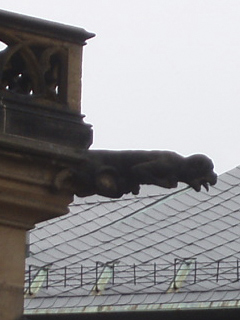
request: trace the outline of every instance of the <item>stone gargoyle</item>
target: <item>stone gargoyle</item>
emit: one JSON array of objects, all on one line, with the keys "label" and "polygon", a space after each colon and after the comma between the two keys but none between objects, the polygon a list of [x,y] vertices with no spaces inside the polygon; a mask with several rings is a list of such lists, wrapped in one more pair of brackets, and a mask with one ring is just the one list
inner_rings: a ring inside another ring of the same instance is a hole
[{"label": "stone gargoyle", "polygon": [[208,191],[210,185],[216,184],[217,180],[217,174],[213,171],[214,167],[212,160],[206,156],[201,154],[192,155],[188,157],[184,157],[174,152],[166,151],[117,151],[95,150],[86,150],[83,154],[83,158],[80,164],[71,168],[71,185],[76,196],[83,197],[96,194],[112,198],[119,198],[124,194],[130,193],[138,194],[142,184],[159,186],[165,188],[176,188],[179,182],[186,183],[196,191],[200,191],[202,185]]}]

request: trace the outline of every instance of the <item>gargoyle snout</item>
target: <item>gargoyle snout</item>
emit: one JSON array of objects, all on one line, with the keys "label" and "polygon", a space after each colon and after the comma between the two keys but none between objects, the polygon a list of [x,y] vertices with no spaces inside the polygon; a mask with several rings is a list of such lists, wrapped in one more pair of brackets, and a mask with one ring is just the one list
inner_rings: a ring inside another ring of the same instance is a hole
[{"label": "gargoyle snout", "polygon": [[217,174],[214,172],[213,171],[209,177],[208,181],[210,184],[211,185],[215,185],[217,182]]}]

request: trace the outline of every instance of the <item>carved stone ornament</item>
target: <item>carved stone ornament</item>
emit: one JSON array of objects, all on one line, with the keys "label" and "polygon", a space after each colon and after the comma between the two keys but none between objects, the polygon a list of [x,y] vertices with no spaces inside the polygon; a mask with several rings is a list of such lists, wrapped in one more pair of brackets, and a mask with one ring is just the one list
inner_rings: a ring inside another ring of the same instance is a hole
[{"label": "carved stone ornament", "polygon": [[40,105],[53,106],[67,110],[76,111],[80,112],[81,92],[82,47],[86,44],[86,40],[94,36],[94,34],[88,32],[81,28],[72,27],[57,23],[29,17],[0,10],[0,90],[2,95],[27,99],[32,102],[39,101]]},{"label": "carved stone ornament", "polygon": [[8,37],[0,34],[0,39],[7,47],[0,52],[0,87],[3,92],[9,92],[13,94],[23,95],[31,99],[41,98],[49,101],[58,102],[66,104],[66,92],[67,86],[65,82],[66,69],[67,65],[67,50],[62,47],[46,45],[32,41],[20,39],[16,36],[10,35]]},{"label": "carved stone ornament", "polygon": [[10,144],[12,148],[28,146],[33,152],[37,148],[49,152],[73,154],[76,150],[87,149],[92,144],[92,127],[83,121],[84,117],[81,113],[81,87],[82,65],[82,51],[87,39],[95,36],[81,28],[77,28],[43,20],[6,12],[0,10],[0,146]]},{"label": "carved stone ornament", "polygon": [[80,197],[89,196],[95,194],[112,198],[119,198],[123,195],[129,193],[138,194],[140,189],[140,185],[154,185],[168,189],[177,187],[179,182],[185,183],[198,192],[200,191],[202,186],[208,191],[210,186],[215,185],[217,181],[217,175],[214,171],[213,161],[204,155],[200,154],[184,157],[174,152],[166,151],[118,151],[96,150],[87,150],[82,153],[82,158],[78,165],[77,164],[67,169],[63,169],[57,176],[54,185],[58,189],[71,185],[75,194]]}]

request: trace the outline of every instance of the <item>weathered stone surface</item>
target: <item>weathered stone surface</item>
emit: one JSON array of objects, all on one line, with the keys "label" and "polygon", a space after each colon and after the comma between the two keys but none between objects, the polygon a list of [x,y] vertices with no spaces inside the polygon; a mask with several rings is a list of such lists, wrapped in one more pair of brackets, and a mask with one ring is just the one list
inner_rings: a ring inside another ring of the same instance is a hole
[{"label": "weathered stone surface", "polygon": [[59,24],[23,16],[16,14],[0,11],[0,41],[6,48],[0,51],[0,320],[14,320],[19,319],[22,313],[25,252],[25,235],[27,230],[33,228],[37,222],[53,218],[68,212],[68,206],[73,198],[73,190],[67,187],[63,188],[56,188],[56,182],[63,169],[68,166],[71,161],[78,159],[83,149],[87,149],[92,144],[92,131],[91,126],[84,123],[81,109],[82,48],[86,40],[94,36],[83,29],[70,27]]},{"label": "weathered stone surface", "polygon": [[72,185],[75,191],[78,196],[87,196],[95,194],[113,198],[119,198],[128,193],[138,194],[140,189],[140,185],[145,184],[149,185],[151,184],[168,189],[177,187],[178,182],[184,182],[196,191],[200,191],[202,186],[208,190],[210,185],[214,185],[217,181],[217,174],[213,171],[214,167],[213,162],[207,156],[200,154],[184,157],[174,152],[168,151],[133,151],[129,150],[121,151],[97,150],[87,150],[83,152],[82,158],[78,165],[72,166],[70,170],[72,174]]}]

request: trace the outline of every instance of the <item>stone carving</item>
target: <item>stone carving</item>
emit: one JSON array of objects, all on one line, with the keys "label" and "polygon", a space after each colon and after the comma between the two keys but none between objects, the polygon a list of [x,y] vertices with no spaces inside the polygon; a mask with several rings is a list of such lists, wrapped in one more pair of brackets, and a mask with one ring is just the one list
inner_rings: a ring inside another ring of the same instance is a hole
[{"label": "stone carving", "polygon": [[0,52],[0,88],[2,92],[21,95],[30,98],[43,98],[50,101],[59,102],[66,102],[66,85],[64,77],[66,65],[67,53],[66,49],[55,45],[36,43],[33,41],[19,39],[18,37],[12,35],[3,41],[0,33],[0,40],[7,45],[5,49]]},{"label": "stone carving", "polygon": [[72,178],[71,183],[77,196],[83,197],[95,194],[113,198],[119,198],[124,194],[131,193],[138,194],[140,189],[140,185],[145,184],[149,185],[151,184],[165,188],[176,188],[179,182],[186,183],[196,191],[200,191],[202,186],[208,191],[210,185],[216,184],[217,180],[217,174],[213,171],[214,167],[213,162],[206,156],[201,154],[184,157],[176,153],[168,151],[115,151],[89,150],[84,153],[84,158],[80,165],[71,169]]}]

